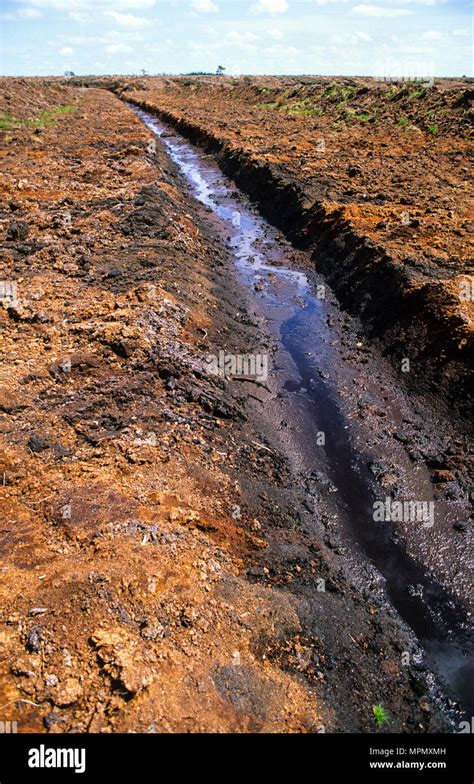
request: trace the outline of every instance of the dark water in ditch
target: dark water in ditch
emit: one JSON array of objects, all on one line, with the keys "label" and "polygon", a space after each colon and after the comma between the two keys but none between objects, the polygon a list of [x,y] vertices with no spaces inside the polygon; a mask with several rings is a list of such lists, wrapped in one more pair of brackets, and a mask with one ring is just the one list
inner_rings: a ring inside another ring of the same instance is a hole
[{"label": "dark water in ditch", "polygon": [[[259,306],[290,358],[299,378],[289,374],[285,385],[287,394],[298,394],[298,406],[304,408],[301,438],[314,454],[315,466],[320,466],[323,458],[329,476],[336,488],[353,538],[366,557],[384,577],[387,595],[401,617],[411,628],[424,648],[426,662],[445,694],[460,705],[466,716],[474,716],[474,663],[472,659],[472,636],[465,613],[424,568],[408,556],[403,545],[395,541],[389,524],[373,524],[373,478],[352,443],[350,426],[339,408],[337,390],[327,381],[325,368],[329,368],[331,336],[324,299],[318,298],[305,274],[283,264],[278,231],[268,224],[230,180],[223,175],[216,162],[202,150],[195,147],[160,120],[131,106],[150,130],[164,142],[169,155],[191,187],[193,195],[217,217],[234,256],[237,279],[253,291],[260,285]],[[432,493],[427,476],[415,478],[414,498],[431,498]],[[325,446],[317,447],[317,432],[325,432]],[[264,287],[269,277],[276,285]]]}]

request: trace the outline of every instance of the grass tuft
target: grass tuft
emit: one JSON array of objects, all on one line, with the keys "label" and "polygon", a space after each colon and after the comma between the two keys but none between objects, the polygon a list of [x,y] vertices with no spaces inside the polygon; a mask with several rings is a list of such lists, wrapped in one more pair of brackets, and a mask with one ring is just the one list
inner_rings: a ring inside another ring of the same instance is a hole
[{"label": "grass tuft", "polygon": [[382,703],[373,706],[372,711],[374,718],[377,727],[381,727],[389,721],[389,716],[387,712]]}]

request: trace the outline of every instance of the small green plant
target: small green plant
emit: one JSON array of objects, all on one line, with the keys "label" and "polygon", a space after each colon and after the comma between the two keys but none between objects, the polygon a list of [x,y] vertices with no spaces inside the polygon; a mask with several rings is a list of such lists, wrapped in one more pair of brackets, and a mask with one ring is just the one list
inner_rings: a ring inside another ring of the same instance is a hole
[{"label": "small green plant", "polygon": [[370,118],[371,117],[369,113],[363,112],[364,113],[356,114],[355,117],[361,121],[368,121]]},{"label": "small green plant", "polygon": [[311,105],[310,98],[305,98],[304,100],[298,101],[286,106],[284,109],[289,115],[319,115],[323,112],[320,107]]},{"label": "small green plant", "polygon": [[274,102],[260,102],[256,104],[257,108],[266,109],[274,109],[278,108],[278,104],[275,100]]},{"label": "small green plant", "polygon": [[72,105],[62,105],[53,110],[53,111],[58,114],[62,114],[73,113],[77,111],[77,107]]},{"label": "small green plant", "polygon": [[427,92],[426,88],[422,87],[412,92],[409,95],[409,99],[415,99],[419,98],[424,97],[426,96]]},{"label": "small green plant", "polygon": [[73,113],[77,111],[77,107],[70,105],[63,105],[47,110],[43,111],[36,119],[32,121],[34,125],[40,124],[43,122],[47,123],[54,120],[57,116],[65,115],[63,114]]},{"label": "small green plant", "polygon": [[407,117],[401,117],[398,124],[402,126],[404,126],[408,125],[409,121]]},{"label": "small green plant", "polygon": [[0,115],[0,130],[4,130],[8,128],[11,125],[14,118],[10,117],[8,114],[2,113]]},{"label": "small green plant", "polygon": [[342,90],[344,89],[342,85],[338,83],[336,83],[329,86],[323,93],[323,98],[330,99],[339,99]]},{"label": "small green plant", "polygon": [[389,721],[389,716],[386,710],[381,703],[373,706],[372,711],[376,725],[379,728]]},{"label": "small green plant", "polygon": [[35,118],[26,119],[14,117],[4,113],[0,113],[0,130],[5,130],[11,127],[21,128],[36,127],[40,127],[53,125],[58,117],[70,113],[76,112],[78,107],[70,105],[62,105],[44,111]]},{"label": "small green plant", "polygon": [[357,88],[349,86],[347,87],[342,87],[340,91],[340,96],[341,102],[345,102],[349,100],[353,95],[356,89]]},{"label": "small green plant", "polygon": [[429,126],[428,130],[431,134],[435,135],[438,133],[439,129],[438,125],[436,124],[432,124],[434,125]]},{"label": "small green plant", "polygon": [[320,107],[302,107],[297,106],[288,109],[287,112],[290,115],[321,115],[322,111]]}]

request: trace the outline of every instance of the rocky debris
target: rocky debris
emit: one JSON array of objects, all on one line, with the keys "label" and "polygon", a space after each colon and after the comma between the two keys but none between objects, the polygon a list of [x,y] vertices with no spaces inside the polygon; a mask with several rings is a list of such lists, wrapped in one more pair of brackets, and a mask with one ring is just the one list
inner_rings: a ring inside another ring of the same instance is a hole
[{"label": "rocky debris", "polygon": [[57,676],[48,676],[45,681],[49,698],[52,703],[61,707],[66,707],[77,703],[83,695],[83,689],[78,679],[73,677],[66,678],[63,682],[59,682]]},{"label": "rocky debris", "polygon": [[433,481],[436,483],[444,483],[448,482],[455,481],[456,477],[452,471],[439,469],[433,472]]},{"label": "rocky debris", "polygon": [[7,232],[6,239],[12,241],[19,241],[24,240],[27,238],[29,230],[28,224],[24,221],[15,221],[10,224]]},{"label": "rocky debris", "polygon": [[40,650],[42,641],[42,636],[41,627],[35,626],[27,635],[27,649],[32,652],[36,653]]},{"label": "rocky debris", "polygon": [[38,453],[43,451],[49,449],[50,445],[49,441],[45,437],[40,434],[32,434],[29,438],[27,444],[28,448],[34,453]]},{"label": "rocky debris", "polygon": [[362,174],[362,170],[360,166],[354,165],[348,168],[347,172],[350,178],[351,177],[356,177]]},{"label": "rocky debris", "polygon": [[133,696],[153,682],[153,673],[150,666],[150,662],[146,662],[140,655],[138,646],[131,643],[121,630],[96,630],[91,636],[91,641],[97,652],[97,656],[105,671],[118,685],[120,689]]}]

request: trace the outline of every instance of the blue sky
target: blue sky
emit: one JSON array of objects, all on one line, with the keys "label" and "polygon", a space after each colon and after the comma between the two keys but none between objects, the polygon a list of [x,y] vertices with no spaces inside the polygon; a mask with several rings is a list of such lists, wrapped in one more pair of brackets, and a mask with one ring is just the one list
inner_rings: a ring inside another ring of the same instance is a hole
[{"label": "blue sky", "polygon": [[196,70],[214,71],[219,64],[225,66],[228,74],[262,73],[423,76],[472,75],[472,3],[464,0],[0,0],[2,50],[0,69],[2,74],[43,75],[60,74],[69,69],[77,74],[138,73],[142,68],[151,73],[178,73]]}]

